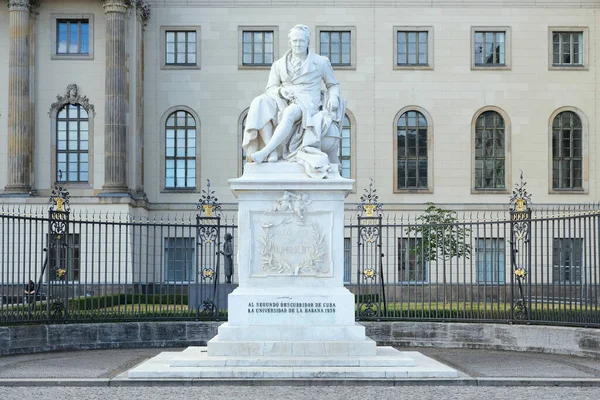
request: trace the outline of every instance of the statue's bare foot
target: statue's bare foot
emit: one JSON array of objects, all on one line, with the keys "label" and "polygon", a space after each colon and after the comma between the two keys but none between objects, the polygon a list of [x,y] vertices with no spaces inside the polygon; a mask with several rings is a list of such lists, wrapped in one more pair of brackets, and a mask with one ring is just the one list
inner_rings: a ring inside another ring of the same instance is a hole
[{"label": "statue's bare foot", "polygon": [[265,161],[266,153],[265,155],[263,151],[258,151],[251,154],[251,158],[255,161],[254,162],[259,164]]},{"label": "statue's bare foot", "polygon": [[277,151],[272,151],[267,158],[267,162],[277,162],[278,158],[278,156]]}]

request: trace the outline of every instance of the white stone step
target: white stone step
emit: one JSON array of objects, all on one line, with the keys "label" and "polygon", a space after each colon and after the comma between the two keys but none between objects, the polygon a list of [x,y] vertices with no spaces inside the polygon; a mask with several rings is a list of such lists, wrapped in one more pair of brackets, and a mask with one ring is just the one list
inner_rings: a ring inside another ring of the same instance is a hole
[{"label": "white stone step", "polygon": [[361,341],[224,341],[217,335],[207,343],[208,356],[322,356],[374,356],[376,353],[376,342],[368,338]]},{"label": "white stone step", "polygon": [[366,337],[365,332],[365,327],[359,324],[347,326],[239,326],[231,326],[227,322],[218,327],[218,334],[221,341],[320,341],[324,340],[331,341],[364,341]]},{"label": "white stone step", "polygon": [[414,359],[409,357],[400,355],[397,351],[389,347],[378,347],[375,356],[367,356],[351,357],[347,356],[325,357],[314,357],[302,356],[280,357],[269,356],[257,357],[237,357],[215,356],[209,357],[205,348],[196,348],[204,350],[198,351],[186,351],[182,352],[180,357],[170,362],[170,367],[256,367],[260,366],[271,367],[315,367],[319,366],[336,367],[414,367],[415,363]]},{"label": "white stone step", "polygon": [[[377,355],[373,357],[353,357],[358,360],[358,365],[335,365],[341,358],[296,357],[285,360],[285,357],[270,357],[260,359],[239,357],[212,357],[207,354],[206,348],[195,347],[182,352],[164,352],[127,372],[130,379],[193,378],[216,379],[371,379],[447,378],[458,378],[457,371],[417,352],[401,352],[390,347],[381,347],[377,349]],[[402,366],[393,366],[395,356],[397,364],[412,361],[412,365]],[[191,365],[192,358],[196,358],[196,365]],[[287,366],[283,364],[291,364],[292,360],[297,365]],[[250,365],[242,365],[245,359]],[[324,364],[317,364],[322,360]]]}]

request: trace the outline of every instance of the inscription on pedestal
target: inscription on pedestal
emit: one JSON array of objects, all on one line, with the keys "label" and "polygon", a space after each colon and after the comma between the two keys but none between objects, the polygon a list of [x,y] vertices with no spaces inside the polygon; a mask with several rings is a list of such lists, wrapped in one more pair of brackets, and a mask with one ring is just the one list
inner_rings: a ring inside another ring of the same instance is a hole
[{"label": "inscription on pedestal", "polygon": [[252,243],[258,244],[252,249],[251,264],[252,277],[269,276],[305,276],[330,277],[333,273],[332,250],[332,214],[327,212],[306,212],[299,215],[292,210],[285,212],[276,210],[265,212],[256,212],[251,215],[251,223]]},{"label": "inscription on pedestal", "polygon": [[259,302],[249,302],[247,308],[248,314],[336,314],[336,304],[332,302],[264,302],[257,301]]}]

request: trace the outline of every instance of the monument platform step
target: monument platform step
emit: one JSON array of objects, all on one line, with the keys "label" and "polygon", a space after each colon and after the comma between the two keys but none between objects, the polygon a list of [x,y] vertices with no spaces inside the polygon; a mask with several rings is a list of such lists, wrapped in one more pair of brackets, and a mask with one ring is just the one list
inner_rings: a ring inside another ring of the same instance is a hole
[{"label": "monument platform step", "polygon": [[269,341],[265,340],[257,341],[228,341],[222,340],[218,335],[209,341],[207,347],[209,356],[252,356],[256,357],[261,356],[374,356],[376,353],[376,342],[371,339],[367,338],[361,341],[323,341],[325,340],[313,341],[277,340]]},{"label": "monument platform step", "polygon": [[191,347],[180,353],[180,357],[171,362],[171,367],[253,367],[261,366],[272,367],[366,367],[415,367],[415,362],[413,358],[399,355],[397,350],[390,347],[378,347],[375,355],[354,357],[346,356],[302,356],[280,357],[275,356],[249,357],[209,356],[206,347]]},{"label": "monument platform step", "polygon": [[359,324],[347,326],[330,325],[316,326],[232,326],[227,323],[223,323],[218,329],[219,340],[224,341],[320,341],[324,340],[331,341],[364,341],[366,337],[365,332],[365,327]]},{"label": "monument platform step", "polygon": [[351,379],[401,379],[424,378],[458,378],[457,371],[417,352],[401,352],[390,347],[378,347],[376,356],[364,357],[326,357],[215,357],[208,355],[206,347],[192,347],[182,352],[164,352],[128,371],[128,379],[194,378],[217,379]]}]

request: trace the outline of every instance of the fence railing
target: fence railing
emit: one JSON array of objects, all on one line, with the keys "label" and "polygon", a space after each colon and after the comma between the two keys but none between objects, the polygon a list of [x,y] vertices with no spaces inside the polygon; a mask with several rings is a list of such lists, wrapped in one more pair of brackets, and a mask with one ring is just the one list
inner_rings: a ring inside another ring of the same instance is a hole
[{"label": "fence railing", "polygon": [[[600,326],[600,206],[595,204],[486,213],[454,213],[434,206],[423,212],[349,217],[346,222],[344,242],[344,277],[347,288],[356,294],[356,320],[408,320],[519,322],[587,326]],[[158,215],[135,209],[121,213],[100,213],[82,210],[71,211],[31,207],[0,207],[0,323],[102,321],[118,320],[227,319],[227,295],[236,287],[238,267],[236,257],[238,238],[235,212],[209,217],[198,212]]]}]

